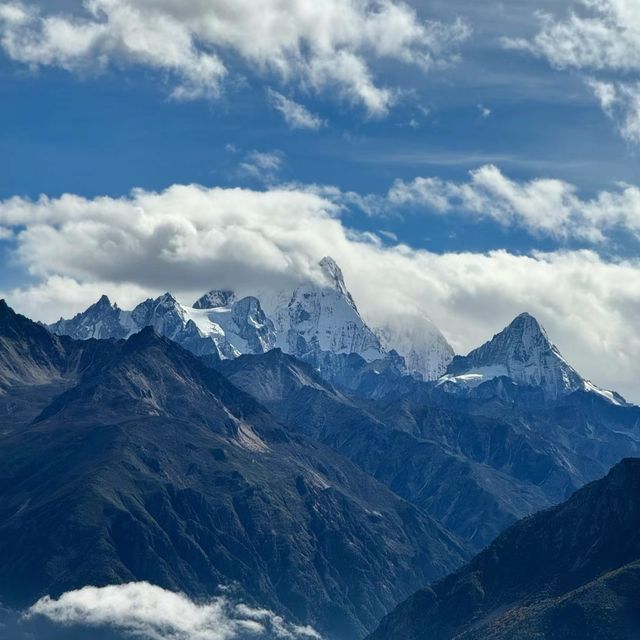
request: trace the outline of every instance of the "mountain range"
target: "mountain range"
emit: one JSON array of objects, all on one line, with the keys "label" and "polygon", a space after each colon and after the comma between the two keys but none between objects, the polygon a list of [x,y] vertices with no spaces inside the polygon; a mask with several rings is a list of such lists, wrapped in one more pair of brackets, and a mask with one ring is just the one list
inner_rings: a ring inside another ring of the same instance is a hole
[{"label": "mountain range", "polygon": [[[0,598],[5,604],[25,606],[45,594],[55,595],[90,584],[99,586],[132,581],[147,581],[197,597],[209,596],[225,585],[236,589],[241,597],[316,627],[333,638],[361,637],[391,605],[431,579],[446,574],[468,555],[467,546],[426,513],[406,502],[330,448],[286,430],[261,405],[187,351],[148,328],[121,341],[78,341],[57,337],[0,303],[0,433]],[[28,389],[39,401],[28,406],[20,404]]]},{"label": "mountain range", "polygon": [[373,330],[364,321],[345,283],[342,271],[332,258],[326,257],[319,262],[319,281],[303,282],[292,291],[261,292],[240,298],[231,290],[212,290],[189,306],[181,304],[169,293],[142,302],[131,311],[123,311],[105,296],[85,311],[68,320],[61,319],[48,327],[53,333],[81,340],[89,338],[125,338],[151,325],[157,333],[173,340],[198,355],[213,355],[223,359],[231,359],[243,354],[264,353],[275,347],[297,357],[323,365],[322,354],[357,355],[366,362],[383,360],[395,350],[403,357],[403,372],[428,380],[436,378],[443,373],[453,357],[453,351],[444,337],[428,318],[424,318],[419,331],[413,330],[407,335],[406,327],[387,326]]},{"label": "mountain range", "polygon": [[[44,594],[58,594],[90,583],[101,585],[142,579],[199,598],[215,595],[219,587],[235,589],[244,601],[269,608],[297,623],[312,624],[330,640],[350,640],[374,631],[381,617],[416,590],[444,578],[520,520],[566,501],[576,490],[605,475],[624,458],[640,455],[640,408],[582,378],[564,358],[536,319],[524,312],[489,341],[465,356],[456,356],[432,322],[371,328],[360,314],[338,265],[328,257],[319,262],[319,278],[300,283],[294,290],[243,295],[216,288],[186,307],[168,293],[125,312],[104,297],[81,314],[45,327],[15,313],[2,301],[0,310],[0,602],[23,607]],[[408,604],[390,618],[406,631],[422,609]],[[443,625],[443,639],[459,632]],[[396,633],[387,621],[378,633]],[[469,632],[461,616],[460,633]]]}]

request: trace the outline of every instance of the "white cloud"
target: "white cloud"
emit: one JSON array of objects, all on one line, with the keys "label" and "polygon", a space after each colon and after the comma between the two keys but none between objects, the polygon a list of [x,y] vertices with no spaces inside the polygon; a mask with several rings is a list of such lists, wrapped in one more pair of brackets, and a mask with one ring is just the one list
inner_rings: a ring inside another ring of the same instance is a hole
[{"label": "white cloud", "polygon": [[469,28],[460,21],[449,25],[422,21],[413,8],[400,0],[263,0],[258,7],[252,0],[209,0],[205,2],[185,2],[181,0],[85,0],[75,14],[47,13],[36,5],[5,1],[0,4],[0,43],[10,57],[31,67],[56,66],[72,71],[99,71],[109,66],[142,65],[171,74],[175,84],[172,95],[180,99],[217,96],[222,83],[237,59],[260,75],[270,74],[285,83],[295,82],[317,91],[337,91],[344,99],[364,107],[370,116],[381,116],[387,112],[396,97],[396,90],[380,86],[374,78],[374,67],[382,60],[387,59],[426,70],[455,58],[455,49],[469,34]]},{"label": "white cloud", "polygon": [[[331,254],[342,266],[348,283],[365,316],[374,324],[390,324],[400,315],[430,316],[461,354],[485,341],[520,312],[527,310],[539,317],[570,362],[600,386],[609,387],[640,401],[636,384],[640,349],[636,318],[640,316],[640,259],[608,260],[591,251],[561,251],[516,256],[508,252],[437,254],[400,245],[389,246],[372,234],[361,234],[347,227],[339,217],[341,207],[325,195],[299,188],[260,190],[209,188],[192,185],[172,187],[160,193],[137,190],[128,197],[88,199],[71,195],[32,202],[18,197],[0,203],[0,224],[17,229],[17,256],[38,284],[1,293],[11,305],[32,318],[49,321],[83,309],[105,292],[126,309],[145,296],[171,291],[181,300],[190,302],[210,288],[226,287],[244,291],[290,287],[302,279],[317,277],[317,260]],[[601,195],[589,206],[602,206],[603,213],[639,197],[635,190]],[[550,189],[559,203],[563,202],[565,188],[560,185]],[[534,188],[535,199],[544,197]]]},{"label": "white cloud", "polygon": [[311,112],[304,106],[296,102],[273,90],[269,90],[268,94],[271,102],[275,109],[281,113],[288,126],[292,129],[306,129],[317,130],[326,125],[324,120],[317,115]]},{"label": "white cloud", "polygon": [[[541,28],[532,40],[504,38],[503,42],[507,48],[526,50],[549,61],[554,68],[571,70],[588,74],[585,80],[595,94],[605,112],[616,123],[621,134],[628,142],[640,143],[640,83],[637,78],[640,71],[640,0],[578,0],[565,18],[561,19],[549,13],[540,13]],[[591,78],[595,74],[599,75],[597,79]]]},{"label": "white cloud", "polygon": [[0,241],[9,239],[13,237],[13,231],[10,229],[4,227],[0,227]]},{"label": "white cloud", "polygon": [[148,640],[231,640],[249,637],[287,640],[320,640],[320,636],[312,629],[288,624],[280,617],[265,609],[254,609],[242,604],[234,605],[225,598],[218,598],[203,604],[195,603],[182,594],[171,592],[147,583],[130,583],[99,588],[90,586],[63,594],[58,600],[47,597],[42,598],[29,609],[29,615],[41,615],[59,624],[101,627],[111,627]]},{"label": "white cloud", "polygon": [[471,172],[469,181],[464,183],[446,181],[433,177],[419,177],[409,182],[397,180],[389,192],[388,199],[391,205],[420,207],[432,212],[443,214],[454,212],[469,214],[493,219],[506,226],[519,226],[537,234],[558,238],[575,238],[592,242],[602,242],[610,230],[622,228],[640,238],[640,188],[629,185],[621,185],[617,191],[600,193],[591,199],[580,199],[575,186],[557,179],[536,179],[526,182],[518,182],[506,177],[495,165],[485,165]]}]

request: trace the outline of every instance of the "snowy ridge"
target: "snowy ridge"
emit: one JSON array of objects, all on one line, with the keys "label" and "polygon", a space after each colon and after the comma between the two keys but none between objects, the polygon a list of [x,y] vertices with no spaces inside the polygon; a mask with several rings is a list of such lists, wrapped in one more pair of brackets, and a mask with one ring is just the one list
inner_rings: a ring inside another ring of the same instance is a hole
[{"label": "snowy ridge", "polygon": [[320,281],[302,283],[292,291],[261,292],[239,299],[234,291],[213,289],[189,306],[181,305],[170,293],[143,302],[130,312],[121,310],[104,296],[100,301],[71,320],[62,320],[49,327],[52,332],[78,339],[97,338],[125,338],[151,325],[156,332],[177,342],[198,355],[215,355],[223,359],[235,358],[242,354],[263,353],[275,347],[281,348],[285,353],[308,359],[326,353],[339,355],[358,354],[368,363],[394,356],[392,350],[405,358],[405,372],[430,381],[443,373],[454,354],[444,337],[427,318],[416,328],[407,329],[401,319],[400,325],[387,327],[375,333],[361,317],[355,302],[346,285],[342,271],[333,258],[325,257],[319,263]]}]

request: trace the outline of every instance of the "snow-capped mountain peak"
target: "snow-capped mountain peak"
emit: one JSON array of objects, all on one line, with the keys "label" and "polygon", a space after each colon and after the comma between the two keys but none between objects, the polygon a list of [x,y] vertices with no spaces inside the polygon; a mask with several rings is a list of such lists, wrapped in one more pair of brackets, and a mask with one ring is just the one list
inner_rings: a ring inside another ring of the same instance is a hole
[{"label": "snow-capped mountain peak", "polygon": [[78,314],[69,320],[62,319],[49,326],[50,331],[58,335],[69,335],[77,339],[92,339],[121,338],[126,337],[127,331],[122,325],[123,312],[104,295],[99,300],[88,308],[85,312]]},{"label": "snow-capped mountain peak", "polygon": [[558,349],[550,340],[545,330],[535,317],[528,313],[521,313],[503,330],[482,346],[470,352],[466,357],[456,356],[444,376],[440,379],[441,384],[453,383],[462,388],[473,388],[488,380],[504,376],[521,385],[541,388],[547,397],[552,399],[580,390],[597,393],[617,403],[618,399],[582,378],[577,372],[563,357]]},{"label": "snow-capped mountain peak", "polygon": [[272,302],[271,317],[276,328],[277,344],[284,352],[300,357],[306,357],[313,353],[330,352],[337,354],[357,353],[369,362],[384,357],[385,352],[378,339],[362,318],[346,285],[341,269],[331,257],[325,257],[319,263],[324,282],[320,283],[309,281],[298,286],[292,293],[269,296]]}]

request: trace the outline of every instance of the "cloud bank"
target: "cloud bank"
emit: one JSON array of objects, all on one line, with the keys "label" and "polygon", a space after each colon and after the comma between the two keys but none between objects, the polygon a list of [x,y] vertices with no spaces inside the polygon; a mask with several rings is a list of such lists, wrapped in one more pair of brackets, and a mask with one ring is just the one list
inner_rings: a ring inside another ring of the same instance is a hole
[{"label": "cloud bank", "polygon": [[57,599],[43,597],[28,610],[28,616],[43,616],[54,622],[64,625],[81,625],[87,627],[110,627],[147,640],[244,640],[248,638],[259,640],[322,640],[313,629],[289,624],[280,617],[265,609],[255,609],[242,604],[233,604],[225,598],[217,598],[207,603],[197,604],[182,594],[171,592],[147,583],[130,583],[99,588],[87,586],[79,590],[67,592]]},{"label": "cloud bank", "polygon": [[[104,293],[128,309],[145,297],[169,291],[188,304],[211,288],[233,288],[244,294],[260,289],[286,289],[305,279],[319,278],[317,263],[324,255],[332,255],[344,269],[347,283],[366,318],[375,326],[430,316],[460,354],[483,343],[523,310],[538,316],[567,358],[584,376],[640,402],[636,384],[640,345],[636,320],[640,315],[640,259],[606,259],[590,249],[517,255],[501,249],[487,253],[435,253],[392,243],[374,234],[357,232],[345,225],[337,192],[283,187],[263,190],[208,188],[195,185],[176,185],[160,193],[136,190],[129,197],[88,199],[73,195],[30,201],[19,197],[0,202],[0,225],[14,230],[15,256],[31,274],[34,285],[0,293],[20,312],[46,322],[80,311]],[[597,201],[607,202],[615,197],[601,195]]]},{"label": "cloud bank", "polygon": [[324,0],[317,2],[302,0],[262,0],[258,5],[250,0],[187,2],[179,0],[84,0],[81,9],[72,14],[47,12],[43,3],[0,2],[0,43],[10,58],[34,68],[56,66],[73,72],[94,73],[105,69],[130,65],[146,67],[170,76],[173,83],[172,96],[177,99],[217,98],[227,77],[241,73],[242,65],[258,75],[275,77],[285,84],[292,83],[319,92],[337,92],[344,100],[363,107],[370,116],[384,116],[397,98],[397,90],[382,85],[375,79],[375,69],[381,61],[388,60],[426,70],[451,60],[458,46],[469,34],[469,28],[461,22],[446,24],[421,20],[413,8],[400,0]]}]

